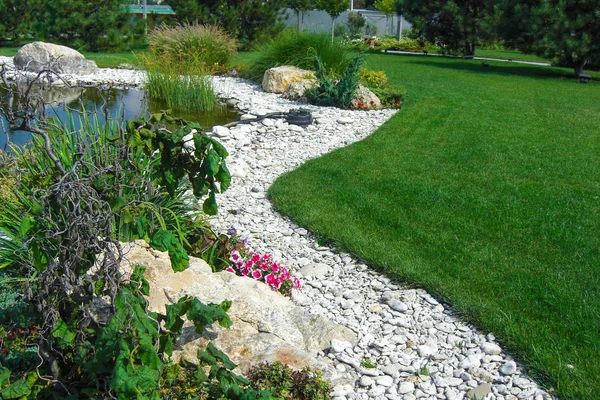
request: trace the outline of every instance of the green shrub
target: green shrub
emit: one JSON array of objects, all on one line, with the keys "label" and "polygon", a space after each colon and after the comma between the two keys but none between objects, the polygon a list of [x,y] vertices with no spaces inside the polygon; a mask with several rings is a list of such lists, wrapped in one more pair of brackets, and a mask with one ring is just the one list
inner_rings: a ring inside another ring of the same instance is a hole
[{"label": "green shrub", "polygon": [[185,23],[174,26],[163,25],[151,31],[148,35],[149,52],[157,57],[159,65],[168,65],[170,70],[180,67],[179,73],[191,74],[190,72],[196,73],[200,71],[207,72],[214,65],[229,65],[236,52],[237,45],[235,40],[219,27],[215,26]]},{"label": "green shrub", "polygon": [[250,65],[246,75],[251,79],[257,81],[261,81],[265,71],[271,68],[284,65],[290,65],[309,70],[314,69],[314,57],[320,57],[324,67],[329,74],[338,77],[342,75],[356,56],[356,51],[345,45],[336,42],[331,44],[331,36],[327,34],[300,33],[294,30],[286,30],[273,39],[257,47],[255,51],[259,54]]},{"label": "green shrub", "polygon": [[364,68],[359,68],[359,78],[361,83],[366,86],[370,88],[379,88],[384,87],[387,83],[387,74],[383,71],[377,71],[371,70]]},{"label": "green shrub", "polygon": [[272,364],[267,363],[263,363],[253,368],[249,373],[249,379],[251,386],[255,389],[270,390],[275,397],[285,400],[326,400],[331,399],[329,394],[332,389],[328,382],[322,379],[322,374],[318,371],[313,371],[307,367],[302,370],[294,370],[277,362]]},{"label": "green shrub", "polygon": [[422,52],[425,50],[431,50],[434,46],[430,43],[417,39],[403,38],[399,41],[394,38],[388,37],[384,38],[378,39],[375,42],[375,50],[392,50],[401,51],[418,52]]},{"label": "green shrub", "polygon": [[403,100],[403,96],[402,89],[394,85],[389,85],[389,84],[382,87],[372,87],[371,90],[375,93],[382,103],[382,107],[387,108],[400,108],[402,104]]},{"label": "green shrub", "polygon": [[355,57],[348,67],[343,77],[337,81],[335,78],[328,74],[319,57],[314,60],[318,85],[305,91],[305,96],[314,104],[322,106],[331,106],[341,108],[348,108],[353,98],[359,83],[359,79],[358,72],[363,61],[362,57]]}]

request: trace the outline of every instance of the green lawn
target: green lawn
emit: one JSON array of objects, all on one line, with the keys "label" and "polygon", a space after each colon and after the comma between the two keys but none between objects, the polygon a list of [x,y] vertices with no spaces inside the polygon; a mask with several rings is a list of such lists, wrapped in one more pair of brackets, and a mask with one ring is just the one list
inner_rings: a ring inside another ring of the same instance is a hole
[{"label": "green lawn", "polygon": [[478,49],[476,52],[477,57],[495,58],[504,59],[510,59],[522,61],[529,61],[545,63],[552,63],[552,60],[547,59],[531,54],[524,54],[516,50],[482,50]]},{"label": "green lawn", "polygon": [[385,70],[390,80],[406,88],[404,108],[369,138],[310,162],[278,179],[268,191],[277,208],[318,235],[359,256],[392,277],[426,288],[449,301],[469,319],[486,331],[493,331],[501,342],[530,369],[530,373],[565,399],[598,399],[600,394],[600,82],[582,84],[571,78],[572,70],[493,62],[485,69],[479,61],[389,54],[368,56],[367,63],[374,68]]}]

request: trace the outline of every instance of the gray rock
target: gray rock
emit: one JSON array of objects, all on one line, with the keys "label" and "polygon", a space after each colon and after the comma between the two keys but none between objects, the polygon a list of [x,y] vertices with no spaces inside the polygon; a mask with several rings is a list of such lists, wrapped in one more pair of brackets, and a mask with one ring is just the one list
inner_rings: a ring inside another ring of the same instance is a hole
[{"label": "gray rock", "polygon": [[[382,106],[380,99],[369,89],[361,84],[360,83],[355,95],[350,105],[354,108],[363,108],[376,109],[380,109]],[[362,107],[359,107],[358,103],[362,103]]]},{"label": "gray rock", "polygon": [[306,90],[314,87],[317,85],[317,81],[314,79],[301,79],[291,83],[287,88],[282,95],[283,98],[295,101],[307,102],[305,95]]},{"label": "gray rock", "polygon": [[482,358],[480,354],[471,354],[464,359],[459,363],[459,367],[468,370],[472,368],[476,368],[480,366],[481,364],[481,358]]},{"label": "gray rock", "polygon": [[33,42],[21,47],[14,58],[14,64],[17,69],[34,72],[38,72],[47,69],[59,74],[78,75],[85,75],[95,73],[99,69],[94,61],[88,60],[79,52],[69,47],[42,42]]},{"label": "gray rock", "polygon": [[487,383],[484,383],[471,390],[466,393],[466,399],[473,400],[479,400],[484,399],[487,394],[491,393],[491,384]]}]

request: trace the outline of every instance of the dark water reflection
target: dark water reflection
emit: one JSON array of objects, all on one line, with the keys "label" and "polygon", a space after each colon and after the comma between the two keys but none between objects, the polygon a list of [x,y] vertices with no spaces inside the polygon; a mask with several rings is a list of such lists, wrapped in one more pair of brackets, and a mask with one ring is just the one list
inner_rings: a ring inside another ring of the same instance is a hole
[{"label": "dark water reflection", "polygon": [[[142,115],[158,112],[167,108],[163,103],[149,100],[144,90],[135,89],[111,89],[107,91],[100,91],[96,89],[54,88],[50,91],[45,91],[43,95],[44,101],[51,104],[44,109],[47,116],[55,116],[63,121],[67,121],[66,107],[78,110],[84,109],[89,113],[98,110],[98,116],[101,122],[105,121],[103,109],[107,111],[110,118],[116,118],[124,115],[124,119],[135,119]],[[199,123],[208,129],[213,126],[227,123],[237,118],[239,114],[223,107],[217,111],[193,114],[173,112],[173,116],[182,118]],[[0,112],[0,151],[6,147],[7,134],[11,144],[22,145],[31,140],[31,134],[27,132],[10,130],[4,117]],[[0,96],[5,97],[7,92],[0,92]],[[76,129],[79,124],[75,121]]]}]

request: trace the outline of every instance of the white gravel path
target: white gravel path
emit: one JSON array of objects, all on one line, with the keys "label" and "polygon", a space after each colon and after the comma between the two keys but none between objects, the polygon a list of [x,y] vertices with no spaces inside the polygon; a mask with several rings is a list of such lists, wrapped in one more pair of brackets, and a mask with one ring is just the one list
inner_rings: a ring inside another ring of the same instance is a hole
[{"label": "white gravel path", "polygon": [[[221,212],[213,221],[215,228],[223,231],[233,226],[258,251],[274,253],[276,260],[288,265],[303,274],[304,289],[294,295],[294,301],[314,313],[323,314],[355,331],[360,339],[357,346],[335,342],[327,355],[341,372],[352,368],[361,376],[355,385],[336,386],[333,393],[335,399],[400,399],[404,400],[467,399],[481,392],[477,398],[504,400],[523,399],[544,400],[553,398],[538,387],[497,343],[492,333],[481,332],[460,320],[450,307],[441,304],[424,290],[407,288],[370,269],[359,260],[330,248],[318,246],[312,235],[275,211],[266,198],[266,190],[278,176],[297,167],[306,161],[365,138],[392,116],[395,111],[352,111],[301,105],[264,92],[257,85],[234,78],[214,78],[215,89],[225,98],[239,100],[238,108],[255,116],[275,111],[285,111],[300,106],[311,109],[316,123],[305,128],[289,125],[282,120],[267,119],[259,123],[240,125],[229,130],[220,128],[217,136],[231,153],[228,161],[234,178],[230,189],[217,197]],[[144,83],[144,73],[127,70],[103,69],[92,75],[68,78],[69,82],[97,83],[118,82],[125,86],[138,86]],[[376,368],[364,368],[361,364],[369,359]],[[10,59],[0,56],[0,64]]]}]

